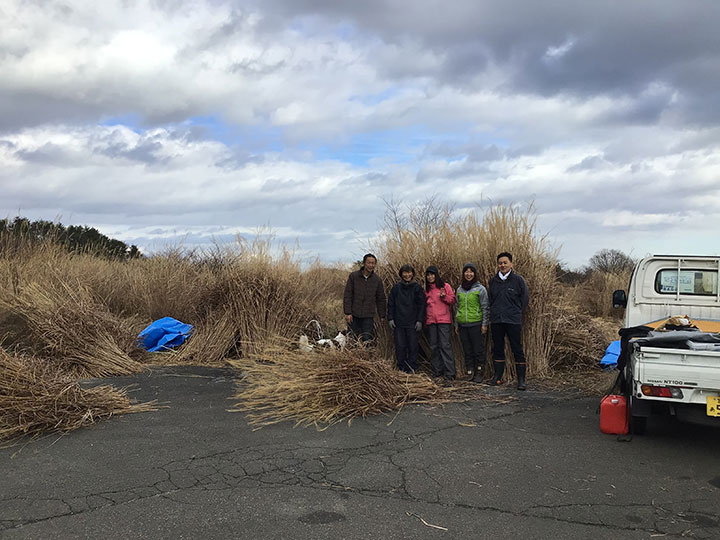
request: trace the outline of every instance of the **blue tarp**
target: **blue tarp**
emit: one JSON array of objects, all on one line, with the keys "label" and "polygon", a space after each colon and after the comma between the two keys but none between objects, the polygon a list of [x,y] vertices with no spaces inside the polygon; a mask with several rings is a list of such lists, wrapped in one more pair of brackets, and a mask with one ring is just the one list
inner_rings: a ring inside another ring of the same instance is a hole
[{"label": "blue tarp", "polygon": [[616,367],[621,349],[620,339],[615,341],[611,342],[607,348],[604,356],[600,362],[601,367],[606,368],[612,368]]},{"label": "blue tarp", "polygon": [[173,348],[182,344],[191,334],[193,329],[192,325],[183,323],[171,317],[164,317],[153,322],[144,329],[138,336],[138,346],[152,352]]}]

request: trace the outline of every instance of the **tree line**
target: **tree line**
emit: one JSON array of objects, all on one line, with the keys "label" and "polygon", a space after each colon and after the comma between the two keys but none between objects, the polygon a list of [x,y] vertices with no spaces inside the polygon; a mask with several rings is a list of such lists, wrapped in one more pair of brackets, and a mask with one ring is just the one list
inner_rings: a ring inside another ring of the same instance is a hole
[{"label": "tree line", "polygon": [[616,249],[602,249],[594,254],[590,259],[587,265],[577,270],[572,270],[561,264],[556,265],[556,275],[561,282],[573,285],[585,281],[591,275],[596,272],[604,273],[608,274],[621,275],[632,270],[637,261],[628,255],[621,251]]},{"label": "tree line", "polygon": [[26,218],[18,216],[12,219],[0,219],[0,252],[9,249],[11,245],[16,246],[46,242],[53,242],[65,247],[69,252],[88,253],[112,259],[131,259],[143,257],[137,245],[129,245],[119,240],[108,237],[92,227],[75,225],[65,226],[61,223],[43,220],[30,221]]}]

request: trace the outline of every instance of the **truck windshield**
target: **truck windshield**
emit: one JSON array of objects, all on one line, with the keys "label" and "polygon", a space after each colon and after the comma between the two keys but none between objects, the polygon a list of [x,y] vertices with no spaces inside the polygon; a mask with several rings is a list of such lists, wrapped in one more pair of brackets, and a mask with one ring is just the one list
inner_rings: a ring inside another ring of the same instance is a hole
[{"label": "truck windshield", "polygon": [[678,269],[662,269],[656,274],[655,285],[656,292],[663,294],[675,294],[679,291],[680,294],[713,296],[718,294],[718,274],[717,270],[680,270],[678,275]]}]

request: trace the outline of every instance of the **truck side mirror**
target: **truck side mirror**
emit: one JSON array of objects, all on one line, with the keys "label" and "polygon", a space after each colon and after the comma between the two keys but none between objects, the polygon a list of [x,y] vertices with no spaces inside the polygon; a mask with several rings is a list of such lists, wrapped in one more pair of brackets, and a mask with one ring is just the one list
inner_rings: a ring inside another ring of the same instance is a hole
[{"label": "truck side mirror", "polygon": [[615,290],[612,295],[613,307],[616,308],[625,308],[627,305],[627,298],[626,294],[624,290]]}]

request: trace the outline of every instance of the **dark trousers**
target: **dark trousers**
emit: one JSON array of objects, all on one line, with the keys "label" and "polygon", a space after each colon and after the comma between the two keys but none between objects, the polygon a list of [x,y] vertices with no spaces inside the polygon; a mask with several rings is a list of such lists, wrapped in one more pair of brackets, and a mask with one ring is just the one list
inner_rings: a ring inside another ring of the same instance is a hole
[{"label": "dark trousers", "polygon": [[419,336],[414,327],[410,328],[402,328],[396,327],[394,331],[394,340],[397,363],[397,367],[402,371],[410,373],[417,371],[418,367]]},{"label": "dark trousers", "polygon": [[482,325],[474,326],[459,326],[459,335],[463,349],[466,370],[471,371],[482,370],[485,363],[485,337],[482,331]]},{"label": "dark trousers", "polygon": [[349,329],[355,338],[359,338],[364,343],[374,340],[374,317],[355,317],[354,315],[352,321],[349,325]]},{"label": "dark trousers", "polygon": [[498,361],[505,361],[505,336],[507,336],[516,364],[525,364],[525,358],[522,345],[522,326],[519,324],[497,323],[491,323],[491,329],[493,344],[493,360]]},{"label": "dark trousers", "polygon": [[450,324],[441,323],[439,324],[431,324],[427,326],[429,340],[431,352],[431,363],[434,376],[443,376],[448,379],[454,379],[456,376],[456,371],[454,359],[450,343]]}]

